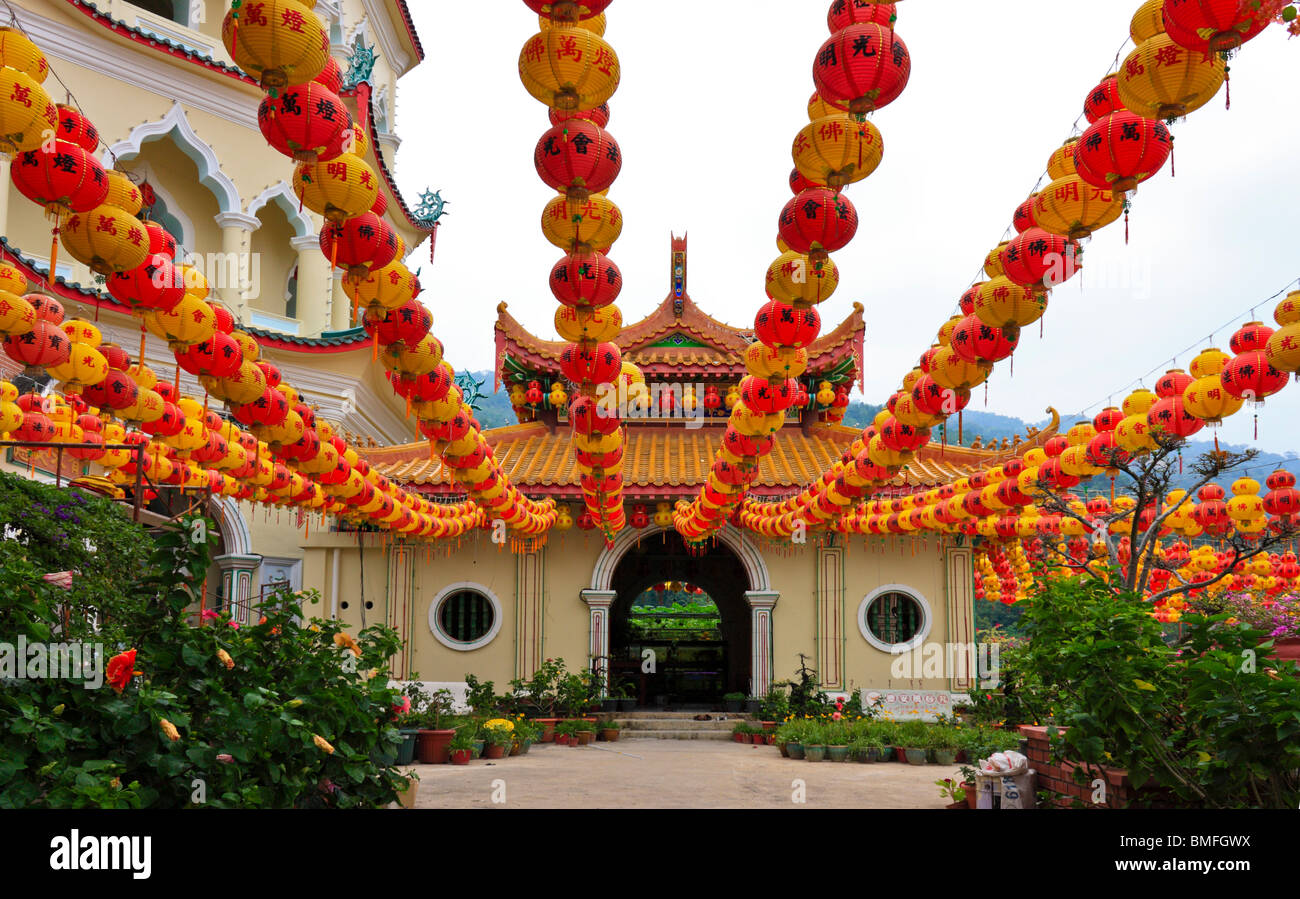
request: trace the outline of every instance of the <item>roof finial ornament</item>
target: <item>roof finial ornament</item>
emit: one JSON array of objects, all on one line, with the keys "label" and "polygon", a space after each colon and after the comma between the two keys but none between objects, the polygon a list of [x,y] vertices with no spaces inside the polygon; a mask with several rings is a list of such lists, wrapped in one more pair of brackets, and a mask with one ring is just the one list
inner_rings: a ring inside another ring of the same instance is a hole
[{"label": "roof finial ornament", "polygon": [[684,304],[687,297],[687,237],[685,233],[681,239],[671,234],[670,295],[673,300],[674,316],[680,320],[684,312]]}]

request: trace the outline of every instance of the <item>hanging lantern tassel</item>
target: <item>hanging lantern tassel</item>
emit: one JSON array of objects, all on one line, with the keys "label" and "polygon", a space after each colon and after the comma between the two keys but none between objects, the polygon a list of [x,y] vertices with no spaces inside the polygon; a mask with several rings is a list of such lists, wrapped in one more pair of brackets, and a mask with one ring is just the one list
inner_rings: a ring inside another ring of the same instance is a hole
[{"label": "hanging lantern tassel", "polygon": [[1254,440],[1257,441],[1258,439],[1258,413],[1256,412],[1253,417],[1254,419]]},{"label": "hanging lantern tassel", "polygon": [[56,272],[59,241],[59,230],[57,226],[51,230],[52,236],[49,269],[46,281],[51,290],[53,289],[56,276]]},{"label": "hanging lantern tassel", "polygon": [[1125,238],[1126,247],[1129,243],[1129,239],[1130,233],[1129,222],[1130,204],[1126,196],[1124,203]]},{"label": "hanging lantern tassel", "polygon": [[958,442],[959,445],[964,445],[963,428],[963,411],[959,410],[958,415],[958,431],[959,429]]},{"label": "hanging lantern tassel", "polygon": [[1230,111],[1231,105],[1230,82],[1230,67],[1225,66],[1225,90],[1226,96],[1225,109]]}]

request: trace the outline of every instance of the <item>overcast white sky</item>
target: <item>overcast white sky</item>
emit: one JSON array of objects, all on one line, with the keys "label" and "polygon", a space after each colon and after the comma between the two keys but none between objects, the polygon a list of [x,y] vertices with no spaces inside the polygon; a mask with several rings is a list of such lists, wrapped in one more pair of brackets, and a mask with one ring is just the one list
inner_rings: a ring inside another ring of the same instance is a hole
[{"label": "overcast white sky", "polygon": [[[963,0],[903,0],[896,29],[913,54],[912,80],[900,99],[873,117],[885,140],[884,162],[872,177],[847,189],[863,221],[852,245],[834,256],[843,275],[838,293],[820,307],[826,331],[848,314],[855,300],[866,306],[867,401],[882,402],[926,348],[1042,173],[1051,152],[1069,135],[1088,91],[1110,71],[1137,0],[1099,0],[1082,6],[1023,0],[971,5]],[[1299,44],[1274,25],[1231,61],[1231,111],[1221,96],[1174,127],[1176,178],[1166,169],[1136,193],[1128,247],[1121,222],[1101,232],[1086,246],[1086,274],[1055,291],[1040,342],[1037,328],[1026,329],[1011,377],[1004,362],[990,381],[987,410],[1038,421],[1049,403],[1066,413],[1125,396],[1129,382],[1176,359],[1184,369],[1210,333],[1225,351],[1232,329],[1220,325],[1257,303],[1256,318],[1272,325],[1270,296],[1300,276],[1295,240],[1300,191],[1295,149],[1300,144]],[[610,6],[607,36],[624,69],[609,128],[625,154],[622,173],[609,194],[625,214],[623,235],[610,252],[626,278],[620,306],[629,323],[646,315],[667,294],[669,233],[690,232],[690,296],[715,317],[748,328],[764,298],[763,277],[776,252],[777,215],[789,196],[790,144],[806,119],[813,57],[825,38],[828,0],[620,0]],[[494,363],[492,326],[498,301],[541,336],[554,337],[555,302],[545,282],[560,254],[540,233],[540,213],[552,194],[532,168],[533,147],[548,125],[546,109],[528,95],[517,78],[517,54],[538,23],[519,0],[472,4],[417,0],[410,4],[428,58],[400,83],[398,181],[410,198],[429,185],[450,201],[431,270],[426,247],[414,255],[438,334],[456,368],[487,369]],[[1300,448],[1300,387],[1293,384],[1261,409],[1259,447],[1276,452]],[[1243,411],[1219,431],[1222,440],[1250,442],[1252,417]],[[984,409],[981,389],[970,407]]]}]

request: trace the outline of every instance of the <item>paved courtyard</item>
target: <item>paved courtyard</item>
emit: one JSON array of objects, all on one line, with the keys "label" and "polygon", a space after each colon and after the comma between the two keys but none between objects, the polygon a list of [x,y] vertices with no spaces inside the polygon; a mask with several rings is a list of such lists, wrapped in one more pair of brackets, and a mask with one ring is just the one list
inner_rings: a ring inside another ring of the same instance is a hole
[{"label": "paved courtyard", "polygon": [[[782,758],[776,748],[718,741],[624,740],[613,743],[594,743],[581,749],[544,743],[533,746],[528,754],[498,761],[474,760],[468,765],[415,765],[421,779],[416,807],[446,809],[491,808],[943,808],[945,804],[934,781],[959,775],[956,768],[888,763],[869,764],[796,761]],[[795,802],[796,779],[803,781],[804,802]],[[499,799],[503,790],[505,802],[493,802],[494,791]]]}]

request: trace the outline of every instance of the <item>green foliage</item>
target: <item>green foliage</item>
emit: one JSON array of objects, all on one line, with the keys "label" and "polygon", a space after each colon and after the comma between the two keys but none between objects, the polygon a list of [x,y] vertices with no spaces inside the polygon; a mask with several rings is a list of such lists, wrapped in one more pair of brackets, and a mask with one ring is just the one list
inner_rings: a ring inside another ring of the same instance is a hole
[{"label": "green foliage", "polygon": [[[130,587],[126,601],[97,597],[136,652],[134,672],[122,689],[85,690],[80,682],[55,679],[20,679],[0,690],[0,717],[11,723],[0,736],[0,807],[381,807],[394,800],[405,779],[393,767],[400,741],[393,710],[400,696],[380,673],[401,645],[395,631],[375,626],[340,641],[356,646],[359,655],[336,644],[339,623],[314,619],[304,626],[296,597],[281,595],[262,606],[263,622],[238,629],[222,618],[202,628],[190,622],[207,569],[214,532],[195,518],[159,535],[142,578]],[[0,633],[35,632],[56,622],[58,595],[29,564],[4,567],[0,582],[7,601],[0,608]]]},{"label": "green foliage", "polygon": [[1162,637],[1162,628],[1139,598],[1113,595],[1103,584],[1063,580],[1052,583],[1025,614],[1030,640],[1024,660],[1026,672],[1040,679],[1059,724],[1069,726],[1061,738],[1061,751],[1073,761],[1128,769],[1132,783],[1163,788],[1173,804],[1215,808],[1242,807],[1296,808],[1300,796],[1300,678],[1280,675],[1266,666],[1271,645],[1265,632],[1227,624],[1227,616],[1184,616],[1184,644],[1171,647]]},{"label": "green foliage", "polygon": [[115,615],[136,598],[131,588],[147,565],[152,544],[146,530],[128,519],[125,508],[109,499],[73,488],[59,488],[0,471],[0,532],[9,532],[13,539],[0,539],[0,569],[19,565],[25,559],[38,575],[63,571],[74,571],[71,588],[55,594],[67,608],[65,639],[82,639],[92,632],[91,622],[98,618],[101,624],[100,639],[119,635],[115,616],[106,616],[106,604],[112,602]]}]

